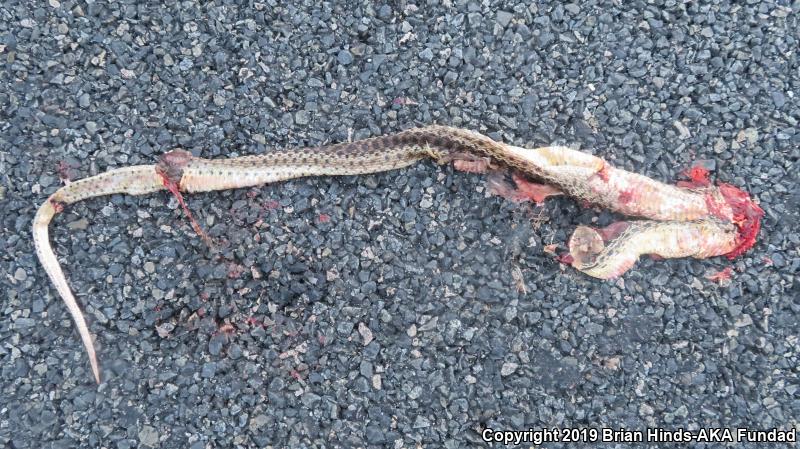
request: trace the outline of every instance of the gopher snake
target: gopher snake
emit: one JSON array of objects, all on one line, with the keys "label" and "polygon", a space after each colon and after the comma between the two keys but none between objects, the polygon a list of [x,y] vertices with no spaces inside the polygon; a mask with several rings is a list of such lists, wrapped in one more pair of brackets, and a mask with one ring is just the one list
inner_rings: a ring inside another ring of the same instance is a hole
[{"label": "gopher snake", "polygon": [[687,188],[667,185],[643,176],[614,168],[600,158],[564,147],[522,148],[498,142],[476,132],[441,126],[431,126],[364,140],[320,147],[274,151],[264,155],[212,160],[195,157],[185,150],[174,150],[162,155],[157,165],[143,165],[120,168],[70,183],[56,191],[40,206],[33,223],[33,236],[38,257],[69,310],[88,353],[95,379],[100,382],[98,363],[88,327],[50,245],[48,227],[51,220],[65,205],[88,198],[117,193],[139,195],[169,189],[182,201],[180,192],[198,192],[248,187],[305,176],[365,174],[400,168],[429,157],[439,163],[453,162],[458,169],[474,172],[509,170],[514,173],[515,188],[535,186],[530,179],[549,184],[549,193],[558,191],[623,214],[648,219],[616,223],[602,230],[579,226],[569,243],[570,254],[562,259],[589,276],[606,279],[618,276],[630,268],[642,254],[652,254],[667,258],[684,257],[701,258],[722,255],[737,256],[753,245],[762,213],[745,192],[729,185],[711,186],[701,175]]}]

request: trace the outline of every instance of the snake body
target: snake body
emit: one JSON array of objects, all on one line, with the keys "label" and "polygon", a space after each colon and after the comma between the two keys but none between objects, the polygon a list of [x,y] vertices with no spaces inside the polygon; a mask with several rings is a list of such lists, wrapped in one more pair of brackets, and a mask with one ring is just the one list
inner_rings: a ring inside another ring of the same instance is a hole
[{"label": "snake body", "polygon": [[[140,195],[168,189],[177,194],[249,187],[305,176],[356,175],[402,168],[428,157],[441,164],[453,161],[477,161],[497,169],[509,170],[522,177],[541,182],[569,195],[623,214],[647,219],[618,223],[613,229],[597,230],[583,226],[578,228],[569,243],[571,265],[590,276],[605,279],[622,275],[642,254],[654,254],[663,257],[708,257],[745,251],[753,243],[762,213],[744,192],[705,185],[688,188],[673,186],[613,167],[600,158],[564,147],[522,148],[495,141],[474,131],[440,126],[430,126],[374,138],[313,148],[280,150],[261,155],[221,159],[203,159],[179,149],[165,153],[156,164],[121,168],[70,183],[57,190],[39,208],[33,222],[33,236],[38,257],[72,316],[88,354],[96,382],[100,382],[99,367],[88,327],[50,245],[48,227],[51,220],[64,206],[88,198],[117,193]],[[748,235],[744,235],[742,222],[747,226]]]}]

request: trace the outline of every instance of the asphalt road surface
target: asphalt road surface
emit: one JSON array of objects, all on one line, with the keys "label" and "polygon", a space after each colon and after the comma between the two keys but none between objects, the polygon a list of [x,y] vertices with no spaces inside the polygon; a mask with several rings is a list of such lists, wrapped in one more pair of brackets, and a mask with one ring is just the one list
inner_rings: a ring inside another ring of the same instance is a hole
[{"label": "asphalt road surface", "polygon": [[[549,3],[445,0],[386,2],[166,2],[44,0],[2,3],[0,16],[0,446],[12,448],[102,447],[107,448],[351,447],[434,448],[485,447],[482,430],[621,429],[794,428],[800,418],[799,162],[800,134],[799,3],[746,1],[715,4],[674,1]],[[206,158],[261,153],[274,148],[325,144],[379,135],[431,123],[472,129],[520,146],[564,144],[602,156],[615,165],[670,182],[697,160],[713,167],[712,177],[749,190],[767,212],[757,246],[739,259],[643,261],[617,281],[597,281],[558,263],[544,246],[564,243],[576,224],[607,223],[615,217],[561,197],[538,207],[487,196],[482,177],[425,162],[407,169],[361,177],[301,179],[258,188],[187,196],[189,205],[220,246],[215,253],[193,234],[176,201],[164,192],[142,197],[106,196],[71,206],[53,222],[52,241],[96,338],[104,381],[95,386],[76,328],[35,257],[29,227],[37,206],[60,185],[59,170],[76,179],[117,167],[153,162],[165,151],[180,146]],[[723,286],[706,277],[731,266],[733,278]],[[608,441],[590,447],[629,447]]]}]

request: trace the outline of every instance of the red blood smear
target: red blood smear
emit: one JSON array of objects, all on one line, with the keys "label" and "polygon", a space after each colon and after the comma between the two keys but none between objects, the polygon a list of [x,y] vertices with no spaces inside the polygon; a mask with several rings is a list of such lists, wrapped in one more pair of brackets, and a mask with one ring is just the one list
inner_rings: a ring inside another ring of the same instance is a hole
[{"label": "red blood smear", "polygon": [[236,264],[232,263],[229,265],[228,272],[228,278],[231,279],[238,279],[244,272],[244,268],[243,266]]},{"label": "red blood smear", "polygon": [[745,252],[753,246],[760,229],[760,223],[761,219],[764,215],[764,211],[756,204],[751,199],[747,193],[729,184],[721,183],[719,185],[720,192],[731,208],[733,212],[733,223],[737,226],[738,234],[736,240],[736,245],[733,250],[725,255],[732,260]]},{"label": "red blood smear", "polygon": [[618,196],[618,201],[622,204],[628,204],[633,201],[634,197],[633,191],[629,190],[622,190]]},{"label": "red blood smear", "polygon": [[257,318],[250,316],[252,317],[248,317],[247,321],[246,321],[248,325],[253,326],[263,326],[263,323],[259,320]]},{"label": "red blood smear", "polygon": [[689,179],[689,181],[680,181],[676,184],[680,187],[694,188],[701,187],[706,187],[711,185],[711,182],[709,178],[709,170],[699,165],[695,165],[681,173],[681,175]]},{"label": "red blood smear", "polygon": [[556,258],[557,261],[564,264],[570,265],[574,262],[574,258],[571,254],[567,253],[566,253],[561,255]]},{"label": "red blood smear", "polygon": [[604,242],[607,243],[616,238],[620,235],[629,227],[629,223],[622,221],[620,222],[615,222],[603,228],[595,229],[600,235]]},{"label": "red blood smear", "polygon": [[330,216],[327,214],[322,213],[318,215],[318,219],[320,223],[326,223],[330,221]]},{"label": "red blood smear", "polygon": [[189,219],[192,227],[196,233],[209,247],[214,247],[213,242],[209,236],[205,233],[196,220],[186,204],[178,187],[177,183],[170,180],[168,178],[165,174],[160,174],[161,176],[163,185],[176,197],[185,213]]},{"label": "red blood smear", "polygon": [[60,213],[63,212],[64,208],[64,204],[54,200],[50,200],[50,202],[55,210],[56,213]]},{"label": "red blood smear", "polygon": [[276,209],[280,206],[279,202],[275,200],[269,200],[264,203],[264,207],[271,210]]},{"label": "red blood smear", "polygon": [[721,282],[725,280],[730,280],[732,276],[732,267],[726,267],[726,268],[714,274],[705,277],[708,279],[715,282]]},{"label": "red blood smear", "polygon": [[519,197],[526,199],[532,200],[537,204],[542,204],[547,197],[560,195],[561,191],[554,187],[549,185],[530,182],[517,173],[513,173],[512,178],[516,185],[516,192]]}]

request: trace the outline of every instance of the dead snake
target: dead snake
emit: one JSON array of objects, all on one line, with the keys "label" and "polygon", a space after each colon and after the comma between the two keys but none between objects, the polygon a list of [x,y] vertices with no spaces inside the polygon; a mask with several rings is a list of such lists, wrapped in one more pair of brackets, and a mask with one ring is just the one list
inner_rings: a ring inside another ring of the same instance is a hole
[{"label": "dead snake", "polygon": [[87,351],[96,381],[100,382],[98,362],[89,330],[49,242],[48,226],[52,219],[65,205],[89,198],[118,193],[140,195],[168,189],[180,197],[180,192],[199,192],[255,186],[305,176],[366,174],[400,168],[429,157],[439,163],[454,162],[459,169],[476,172],[503,170],[514,172],[518,190],[533,180],[549,185],[551,189],[623,214],[647,219],[614,223],[603,230],[580,226],[569,241],[570,254],[562,259],[589,276],[605,279],[618,276],[630,268],[642,254],[654,254],[665,258],[686,257],[702,258],[723,255],[736,256],[753,245],[763,211],[743,191],[725,184],[713,186],[701,179],[686,187],[673,186],[613,167],[600,158],[564,147],[522,148],[498,142],[476,132],[441,126],[430,126],[359,141],[319,147],[274,151],[261,155],[212,160],[195,157],[187,151],[178,149],[164,154],[156,165],[142,165],[120,168],[69,183],[52,194],[39,208],[33,221],[33,238],[39,260],[68,308]]}]

